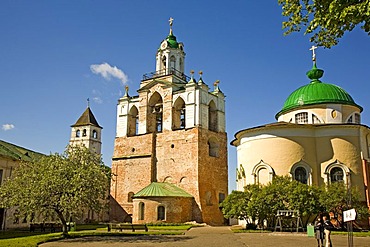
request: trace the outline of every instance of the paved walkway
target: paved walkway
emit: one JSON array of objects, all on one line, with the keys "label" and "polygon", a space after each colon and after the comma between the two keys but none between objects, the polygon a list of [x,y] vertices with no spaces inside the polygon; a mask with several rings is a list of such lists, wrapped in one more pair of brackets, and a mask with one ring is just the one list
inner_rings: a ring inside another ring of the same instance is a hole
[{"label": "paved walkway", "polygon": [[[152,236],[148,235],[142,236],[97,237],[90,237],[75,239],[64,240],[56,242],[52,242],[40,245],[42,247],[70,247],[74,246],[83,247],[159,247],[216,247],[220,246],[235,247],[296,247],[318,246],[314,238],[308,238],[305,234],[289,233],[233,233],[229,227],[208,227],[199,227],[190,229],[185,235],[169,236]],[[332,235],[333,247],[347,247],[347,235]],[[354,239],[354,246],[359,247],[370,247],[370,237],[359,237]]]}]

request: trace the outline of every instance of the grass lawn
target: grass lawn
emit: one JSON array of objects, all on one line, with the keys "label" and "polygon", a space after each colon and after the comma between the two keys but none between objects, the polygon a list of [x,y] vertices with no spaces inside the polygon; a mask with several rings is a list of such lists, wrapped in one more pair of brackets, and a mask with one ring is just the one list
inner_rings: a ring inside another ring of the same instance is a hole
[{"label": "grass lawn", "polygon": [[[89,236],[121,236],[144,235],[178,235],[182,234],[186,231],[192,227],[192,225],[152,225],[148,226],[150,232],[141,231],[137,231],[133,232],[128,230],[120,232],[121,231],[116,231],[108,232],[106,225],[102,224],[97,224],[95,225],[77,225],[77,231],[69,232],[71,238],[77,238]],[[6,231],[4,232],[0,232],[0,247],[37,247],[41,243],[59,240],[63,239],[62,232],[54,233],[47,233],[22,231]]]}]

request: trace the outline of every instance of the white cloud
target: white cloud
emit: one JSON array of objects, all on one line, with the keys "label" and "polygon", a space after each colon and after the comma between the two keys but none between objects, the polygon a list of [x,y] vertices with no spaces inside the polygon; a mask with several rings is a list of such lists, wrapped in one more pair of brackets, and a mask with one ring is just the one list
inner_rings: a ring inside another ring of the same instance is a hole
[{"label": "white cloud", "polygon": [[3,130],[6,131],[14,129],[16,127],[12,124],[3,124],[2,127]]},{"label": "white cloud", "polygon": [[99,74],[104,78],[109,81],[112,77],[115,78],[119,79],[123,84],[126,84],[128,80],[128,76],[121,70],[119,69],[115,66],[113,67],[107,63],[104,63],[100,64],[94,64],[90,66],[90,70],[95,74]]},{"label": "white cloud", "polygon": [[93,101],[98,104],[104,103],[103,102],[103,100],[99,97],[93,97]]}]

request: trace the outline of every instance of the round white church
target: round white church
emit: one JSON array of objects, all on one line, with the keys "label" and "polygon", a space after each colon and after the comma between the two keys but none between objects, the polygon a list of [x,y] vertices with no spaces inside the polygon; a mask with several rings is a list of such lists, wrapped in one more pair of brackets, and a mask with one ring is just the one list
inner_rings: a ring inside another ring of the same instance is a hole
[{"label": "round white church", "polygon": [[361,113],[363,108],[357,104],[347,92],[338,86],[320,81],[324,71],[316,67],[315,55],[313,68],[306,73],[310,80],[310,83],[299,88],[289,95],[285,102],[283,107],[276,115],[277,122],[238,131],[231,144],[237,148],[237,190],[242,191],[247,184],[266,184],[276,175],[291,175],[292,179],[308,184],[320,185],[340,181],[356,186],[361,193],[361,198],[370,207],[369,197],[370,197],[368,185],[370,180],[370,127],[361,124]]}]

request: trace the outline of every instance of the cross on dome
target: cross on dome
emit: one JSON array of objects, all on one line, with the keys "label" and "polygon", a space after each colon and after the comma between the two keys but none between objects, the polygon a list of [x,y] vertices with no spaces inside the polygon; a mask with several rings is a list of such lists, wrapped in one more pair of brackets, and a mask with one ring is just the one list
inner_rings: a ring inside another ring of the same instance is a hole
[{"label": "cross on dome", "polygon": [[313,51],[312,52],[312,59],[315,63],[316,61],[316,57],[315,50],[319,47],[317,47],[313,45],[312,46],[309,50]]},{"label": "cross on dome", "polygon": [[173,20],[174,20],[171,16],[169,20],[170,30],[170,35],[172,35],[173,31],[172,33]]}]

